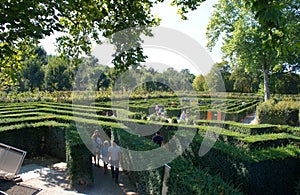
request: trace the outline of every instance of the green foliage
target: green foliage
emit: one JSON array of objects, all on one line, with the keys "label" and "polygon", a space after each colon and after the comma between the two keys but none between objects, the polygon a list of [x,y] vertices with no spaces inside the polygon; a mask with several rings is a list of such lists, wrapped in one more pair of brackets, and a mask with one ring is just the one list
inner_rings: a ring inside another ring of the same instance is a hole
[{"label": "green foliage", "polygon": [[192,85],[193,85],[194,90],[199,91],[205,91],[207,90],[207,86],[206,81],[204,76],[200,74],[201,75],[196,76],[196,77],[193,81]]},{"label": "green foliage", "polygon": [[[1,78],[13,78],[12,76],[20,68],[19,59],[20,54],[30,54],[29,49],[25,50],[23,44],[29,48],[36,44],[37,40],[45,37],[56,31],[65,33],[57,39],[59,47],[58,51],[68,57],[77,57],[81,54],[89,54],[93,40],[94,41],[101,44],[101,36],[108,37],[112,34],[127,28],[138,26],[151,26],[158,22],[152,15],[150,10],[154,2],[150,1],[143,1],[127,2],[119,1],[115,2],[91,0],[75,2],[71,1],[40,1],[34,0],[29,3],[25,3],[22,1],[10,1],[2,2],[0,10],[1,15],[0,23],[2,27],[0,39],[1,61],[0,67],[4,70],[4,74],[0,74]],[[138,44],[134,47],[131,43],[132,50],[124,54],[120,53],[116,54],[114,60],[118,70],[126,70],[131,64],[136,64],[144,59]],[[124,42],[116,42],[111,38],[119,49],[123,46],[128,44],[128,40]],[[10,67],[7,63],[9,58],[15,66]],[[146,29],[136,30],[137,36]],[[122,61],[123,57],[129,61]],[[98,22],[101,21],[101,26]],[[12,68],[11,72],[8,70]]]},{"label": "green foliage", "polygon": [[271,83],[270,89],[271,93],[278,94],[299,94],[300,84],[300,75],[295,73],[277,73],[270,75],[270,85]]},{"label": "green foliage", "polygon": [[[212,68],[209,73],[205,78],[206,78],[206,81],[208,89],[213,92],[224,92],[226,91],[225,84],[225,74],[227,74],[228,73],[224,72],[224,63],[216,63]],[[231,91],[233,90],[228,90]]]},{"label": "green foliage", "polygon": [[244,194],[236,188],[223,181],[219,175],[213,176],[209,174],[207,169],[199,168],[191,165],[190,159],[179,157],[171,163],[170,162],[171,169],[170,173],[170,177],[168,181],[168,194]]},{"label": "green foliage", "polygon": [[230,79],[234,82],[233,87],[233,91],[237,92],[248,93],[254,93],[258,91],[259,87],[259,85],[262,81],[261,77],[260,79],[260,74],[253,71],[252,72],[246,71],[245,71],[244,67],[242,67],[238,66],[238,67],[233,68],[232,72],[230,76]]},{"label": "green foliage", "polygon": [[93,183],[93,175],[91,159],[92,155],[91,151],[88,149],[82,141],[75,126],[71,125],[66,131],[66,146],[67,150],[66,151],[68,171],[68,176],[70,179],[71,185],[89,185]]},{"label": "green foliage", "polygon": [[248,72],[256,75],[260,75],[264,78],[263,87],[266,100],[270,98],[269,83],[269,74],[277,65],[286,66],[298,64],[299,58],[299,49],[296,38],[299,33],[299,26],[298,13],[299,5],[293,1],[286,1],[282,3],[279,1],[236,1],[220,0],[215,6],[215,10],[211,18],[207,30],[208,46],[211,50],[217,42],[218,39],[222,34],[224,41],[222,48],[224,55],[224,59],[229,62],[232,68],[237,68],[244,70],[238,72]]},{"label": "green foliage", "polygon": [[178,117],[172,117],[172,122],[173,124],[177,124],[178,123],[177,118]]},{"label": "green foliage", "polygon": [[257,113],[257,118],[260,124],[261,123],[277,124],[288,125],[297,126],[299,122],[299,111],[300,105],[298,102],[284,101],[280,101],[278,102],[274,100],[270,100],[270,101],[265,102],[258,106],[256,113]]},{"label": "green foliage", "polygon": [[45,75],[45,88],[50,91],[54,91],[55,90],[59,91],[64,90],[71,90],[72,88],[74,74],[74,68],[71,67],[66,59],[60,58],[54,56],[50,56],[48,60],[48,64]]},{"label": "green foliage", "polygon": [[171,108],[165,108],[165,110],[167,113],[168,117],[172,118],[175,117],[179,117],[181,113],[181,108],[175,108],[169,107]]},{"label": "green foliage", "polygon": [[44,65],[45,67],[48,62],[47,61],[47,54],[46,52],[43,48],[39,47],[35,49],[35,55],[30,57],[26,56],[23,58],[25,58],[22,64],[23,67],[20,73],[18,80],[20,86],[20,90],[23,91],[34,91],[32,90],[37,89],[41,90],[43,87],[45,70],[44,69]]},{"label": "green foliage", "polygon": [[[273,192],[290,193],[294,192],[295,180],[300,176],[295,171],[299,165],[299,148],[293,145],[289,145],[285,147],[269,148],[261,150],[252,150],[248,151],[244,149],[239,149],[232,145],[217,141],[211,150],[207,154],[200,158],[197,155],[203,138],[196,136],[189,150],[184,154],[187,158],[191,158],[194,166],[209,167],[209,174],[219,174],[226,182],[231,182],[235,185],[240,187],[242,191],[248,194],[257,193]],[[289,180],[290,186],[282,185],[283,180]],[[276,170],[276,174],[270,174],[275,170]]]},{"label": "green foliage", "polygon": [[[240,187],[245,193],[260,192],[273,192],[277,190],[283,193],[292,193],[300,175],[296,172],[299,166],[300,148],[296,145],[299,141],[299,128],[286,125],[247,125],[231,122],[201,120],[197,126],[191,125],[180,125],[189,132],[199,131],[190,146],[186,149],[183,155],[171,162],[171,176],[168,188],[175,193],[211,193],[220,192],[232,194],[239,191],[224,182],[228,182]],[[121,108],[111,108],[110,102],[99,102],[92,106],[79,105],[67,103],[45,102],[32,102],[28,103],[0,104],[0,141],[8,142],[26,149],[34,156],[44,154],[63,157],[64,159],[66,150],[68,166],[68,174],[73,184],[88,184],[93,182],[90,158],[90,146],[85,146],[81,139],[81,135],[89,139],[94,129],[101,127],[109,137],[117,138],[123,147],[136,151],[146,151],[158,147],[150,139],[152,135],[144,137],[129,133],[141,129],[135,124],[149,124],[158,126],[167,143],[178,129],[179,124],[171,124],[140,120],[124,119],[118,118],[118,123],[113,118],[104,116],[106,112]],[[149,194],[161,194],[162,168],[152,170],[128,173],[136,182],[139,192]],[[199,157],[199,148],[207,131],[218,133],[218,139],[211,150],[204,157]],[[146,101],[139,99],[130,101],[130,105],[142,104],[147,106],[159,101],[163,106],[174,99],[170,98],[154,98]],[[247,100],[245,105],[235,104],[237,100],[222,101],[218,103],[230,106],[232,109],[239,105],[241,110],[257,103],[257,100]],[[88,130],[83,133],[77,131],[73,121],[76,120],[76,125],[83,125]],[[63,139],[66,132],[66,144],[62,144],[65,140],[57,140],[58,136]],[[26,139],[15,139],[16,135]],[[286,185],[280,185],[284,181],[288,181]],[[131,161],[130,155],[124,157]],[[297,99],[295,95],[288,98]],[[140,117],[143,113],[136,113]],[[47,147],[49,141],[51,147]]]}]

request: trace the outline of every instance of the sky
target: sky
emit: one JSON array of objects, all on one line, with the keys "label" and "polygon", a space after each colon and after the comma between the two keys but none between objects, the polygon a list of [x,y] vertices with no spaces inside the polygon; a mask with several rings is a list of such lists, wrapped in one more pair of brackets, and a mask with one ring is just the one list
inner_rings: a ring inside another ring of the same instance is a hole
[{"label": "sky", "polygon": [[[200,5],[197,10],[189,12],[186,16],[187,16],[188,20],[182,20],[177,13],[177,8],[173,6],[169,6],[170,1],[166,1],[162,4],[158,4],[154,9],[153,13],[158,15],[162,20],[160,25],[163,26],[175,29],[187,34],[193,38],[205,48],[207,41],[205,33],[206,33],[206,28],[209,22],[209,19],[213,11],[213,5],[219,1],[217,0],[207,0]],[[213,51],[209,53],[215,62],[221,62],[221,57],[220,42]]]},{"label": "sky", "polygon": [[[197,10],[189,12],[186,16],[187,16],[188,20],[182,20],[177,13],[177,8],[173,6],[170,6],[170,0],[168,0],[163,3],[156,5],[153,9],[153,14],[158,16],[161,20],[160,26],[170,28],[185,34],[191,38],[196,42],[202,46],[204,51],[210,56],[213,62],[221,62],[221,40],[210,53],[205,46],[207,42],[206,36],[205,34],[207,25],[209,22],[209,18],[212,13],[213,9],[212,5],[218,2],[216,0],[207,0],[200,5]],[[145,50],[145,54],[149,56],[148,61],[150,65],[150,63],[159,61],[161,63],[174,68],[180,71],[180,70],[184,68],[188,68],[194,75],[203,74],[199,69],[195,68],[195,64],[192,63],[186,58],[182,55],[177,55],[176,52],[150,48],[151,49]],[[59,35],[56,33],[53,35],[49,36],[42,40],[41,39],[41,44],[47,52],[49,54],[55,55],[55,38]]]}]

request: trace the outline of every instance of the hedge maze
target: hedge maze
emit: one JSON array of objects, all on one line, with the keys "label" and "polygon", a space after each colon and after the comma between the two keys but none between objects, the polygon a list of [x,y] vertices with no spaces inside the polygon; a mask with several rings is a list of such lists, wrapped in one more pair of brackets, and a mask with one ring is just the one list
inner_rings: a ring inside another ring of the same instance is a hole
[{"label": "hedge maze", "polygon": [[[167,141],[172,138],[179,126],[191,131],[197,131],[196,135],[189,147],[184,153],[168,164],[172,167],[168,184],[168,194],[295,194],[300,192],[300,128],[292,126],[267,124],[253,125],[242,124],[238,122],[248,114],[253,112],[260,103],[259,99],[241,99],[231,98],[225,99],[199,98],[197,105],[192,105],[190,100],[170,97],[156,98],[129,100],[128,111],[121,107],[121,100],[113,105],[109,102],[97,102],[88,106],[66,103],[41,101],[26,103],[4,103],[0,105],[0,142],[14,146],[27,151],[27,158],[38,156],[50,155],[68,163],[68,174],[72,185],[83,184],[89,184],[93,182],[90,146],[83,143],[81,137],[85,136],[89,137],[96,128],[102,128],[108,136],[119,140],[122,147],[134,150],[150,150],[158,147],[151,142],[150,136],[140,136],[128,133],[135,128],[134,124],[159,124],[161,133]],[[136,184],[137,189],[140,194],[161,194],[163,175],[163,167],[146,171],[128,171],[127,173]],[[210,131],[218,137],[217,141],[211,150],[205,155],[201,157],[197,154],[204,138],[206,131]],[[178,124],[176,118],[178,118],[182,110],[188,111],[190,120],[184,124]],[[154,116],[156,104],[164,107],[165,116]],[[127,118],[115,118],[110,116],[121,111],[126,113]],[[81,136],[76,128],[82,124],[88,132]],[[216,120],[216,113],[221,113],[225,121]],[[209,110],[213,113],[212,120],[207,120]],[[193,113],[199,113],[198,117],[193,117]],[[165,114],[170,120],[166,121]]]}]

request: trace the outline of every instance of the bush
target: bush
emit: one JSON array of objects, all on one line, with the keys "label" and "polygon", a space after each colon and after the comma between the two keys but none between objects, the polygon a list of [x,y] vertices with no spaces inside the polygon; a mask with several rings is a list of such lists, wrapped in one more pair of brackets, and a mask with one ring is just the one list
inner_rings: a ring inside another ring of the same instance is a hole
[{"label": "bush", "polygon": [[178,117],[172,117],[172,123],[177,124],[178,123],[177,118]]},{"label": "bush", "polygon": [[180,115],[182,111],[182,109],[180,108],[165,108],[165,110],[167,113],[169,117],[176,117],[180,116]]},{"label": "bush", "polygon": [[258,106],[256,115],[257,113],[257,118],[259,123],[275,124],[286,125],[297,126],[299,123],[299,112],[300,104],[296,102],[288,101],[282,101],[278,102],[274,100],[270,100],[266,102],[265,102]]}]

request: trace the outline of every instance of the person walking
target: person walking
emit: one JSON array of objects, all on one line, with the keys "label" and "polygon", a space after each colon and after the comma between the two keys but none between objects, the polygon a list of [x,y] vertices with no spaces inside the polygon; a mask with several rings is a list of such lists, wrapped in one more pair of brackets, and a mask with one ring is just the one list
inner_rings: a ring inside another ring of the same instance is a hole
[{"label": "person walking", "polygon": [[91,138],[92,138],[93,148],[93,155],[92,159],[93,157],[94,165],[96,166],[100,166],[99,163],[101,151],[102,141],[100,137],[99,130],[95,130]]},{"label": "person walking", "polygon": [[160,146],[162,146],[164,144],[164,140],[163,136],[160,135],[160,131],[157,131],[155,136],[152,137],[152,141]]},{"label": "person walking", "polygon": [[101,151],[102,159],[104,166],[104,174],[108,173],[107,172],[108,166],[108,155],[109,141],[107,140],[105,140],[103,144],[103,146]]},{"label": "person walking", "polygon": [[113,178],[115,179],[115,183],[118,183],[119,173],[119,164],[121,160],[122,156],[120,147],[118,146],[118,142],[117,140],[113,140],[112,147],[111,145],[108,149],[108,159],[111,165],[111,169],[112,177]]},{"label": "person walking", "polygon": [[[181,115],[180,116],[179,123],[184,123],[187,124],[187,113],[186,115],[185,111],[182,111]],[[184,122],[182,122],[182,121],[183,121]]]}]

